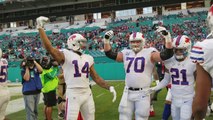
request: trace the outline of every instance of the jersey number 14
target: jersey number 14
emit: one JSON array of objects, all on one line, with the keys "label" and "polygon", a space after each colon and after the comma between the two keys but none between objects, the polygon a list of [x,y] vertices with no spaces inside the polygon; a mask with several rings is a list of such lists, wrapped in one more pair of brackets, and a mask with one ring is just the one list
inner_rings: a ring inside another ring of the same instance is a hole
[{"label": "jersey number 14", "polygon": [[73,66],[74,65],[75,70],[74,77],[81,77],[82,73],[86,74],[86,78],[88,78],[89,74],[89,63],[87,62],[86,61],[84,65],[81,70],[80,72],[78,62],[79,61],[75,60],[73,61],[72,62]]}]

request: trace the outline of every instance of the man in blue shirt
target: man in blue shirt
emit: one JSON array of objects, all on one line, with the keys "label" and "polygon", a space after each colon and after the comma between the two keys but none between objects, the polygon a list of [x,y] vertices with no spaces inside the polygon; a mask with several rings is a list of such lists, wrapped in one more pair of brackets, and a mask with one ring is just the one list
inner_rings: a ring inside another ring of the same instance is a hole
[{"label": "man in blue shirt", "polygon": [[41,74],[43,70],[41,66],[34,60],[32,56],[28,56],[26,61],[23,61],[21,67],[22,65],[22,73],[21,71],[22,79],[22,83],[23,87],[22,90],[24,98],[26,114],[26,120],[37,120],[38,118],[38,110],[37,110],[40,97],[40,93],[42,88],[42,85],[39,74]]}]

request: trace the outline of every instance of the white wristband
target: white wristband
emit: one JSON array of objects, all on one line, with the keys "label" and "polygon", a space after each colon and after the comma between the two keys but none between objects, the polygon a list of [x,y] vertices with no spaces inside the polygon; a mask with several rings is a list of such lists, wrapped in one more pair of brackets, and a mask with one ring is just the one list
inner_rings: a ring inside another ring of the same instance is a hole
[{"label": "white wristband", "polygon": [[110,40],[109,39],[105,39],[104,37],[104,44],[110,44]]},{"label": "white wristband", "polygon": [[168,35],[164,36],[165,40],[166,43],[171,42],[172,42],[171,37],[171,35],[168,31]]}]

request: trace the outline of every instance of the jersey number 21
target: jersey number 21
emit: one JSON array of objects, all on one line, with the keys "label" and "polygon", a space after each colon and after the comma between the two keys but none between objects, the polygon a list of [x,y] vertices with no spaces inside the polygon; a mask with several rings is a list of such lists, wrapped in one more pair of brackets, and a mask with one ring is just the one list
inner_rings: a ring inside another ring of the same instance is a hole
[{"label": "jersey number 21", "polygon": [[[172,79],[172,84],[177,85],[188,85],[189,83],[187,80],[187,76],[186,71],[187,73],[186,69],[178,70],[180,69],[175,68],[171,68],[170,71]],[[181,76],[182,78],[180,81]]]}]

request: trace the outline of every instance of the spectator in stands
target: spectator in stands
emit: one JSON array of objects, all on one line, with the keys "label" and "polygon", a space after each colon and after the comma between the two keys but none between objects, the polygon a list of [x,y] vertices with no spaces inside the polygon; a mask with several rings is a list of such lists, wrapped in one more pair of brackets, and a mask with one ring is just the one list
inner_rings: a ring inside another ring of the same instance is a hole
[{"label": "spectator in stands", "polygon": [[26,60],[24,60],[21,64],[22,69],[21,73],[22,79],[22,84],[23,86],[22,91],[24,98],[25,107],[26,113],[26,120],[38,120],[38,105],[40,98],[40,94],[42,87],[42,86],[39,74],[41,74],[43,70],[41,66],[36,62],[32,56],[28,56]]},{"label": "spectator in stands", "polygon": [[[206,37],[206,30],[207,26],[205,22],[206,17],[201,17],[206,14],[205,10],[204,12],[188,12],[188,15],[184,14],[180,12],[179,14],[175,15],[168,15],[148,17],[139,17],[135,23],[135,21],[131,21],[131,18],[125,19],[127,20],[117,18],[116,17],[117,21],[112,23],[108,23],[108,27],[113,29],[114,32],[115,30],[115,35],[113,39],[112,40],[112,44],[114,40],[117,47],[116,49],[120,50],[129,45],[127,43],[126,41],[129,36],[129,34],[135,31],[140,31],[146,34],[144,34],[150,44],[148,45],[160,47],[162,45],[158,43],[162,40],[159,36],[154,35],[152,31],[151,26],[147,24],[145,24],[146,22],[161,21],[162,19],[162,22],[157,23],[165,26],[171,32],[172,36],[176,36],[180,34],[185,34],[191,37],[194,42],[202,40]],[[23,48],[24,53],[33,53],[33,49],[30,48],[37,48],[39,49],[35,52],[34,52],[37,57],[46,53],[42,50],[38,50],[41,48],[41,42],[36,40],[39,39],[38,33],[34,35],[30,34],[23,34],[25,35],[13,36],[7,36],[3,37],[4,42],[3,40],[2,46],[3,50],[9,51],[10,50],[12,54],[7,54],[11,58],[15,58],[19,57],[22,58],[21,53],[18,49],[22,49]],[[72,34],[77,32],[81,34],[91,41],[95,38],[101,36],[104,30],[99,28],[100,29],[88,30],[82,30],[84,31],[79,30],[75,31],[75,32],[71,30],[67,30],[67,32],[62,32],[59,34],[48,34],[48,37],[54,41],[52,43],[59,48],[59,49],[67,47],[63,44],[66,43],[67,37]],[[103,47],[103,42],[101,41],[97,43],[92,47],[90,47],[91,49],[92,50]],[[92,19],[88,19],[87,21],[89,24]],[[93,44],[92,41],[91,44]],[[179,22],[174,22],[177,21]],[[8,31],[11,32],[13,31]]]}]

